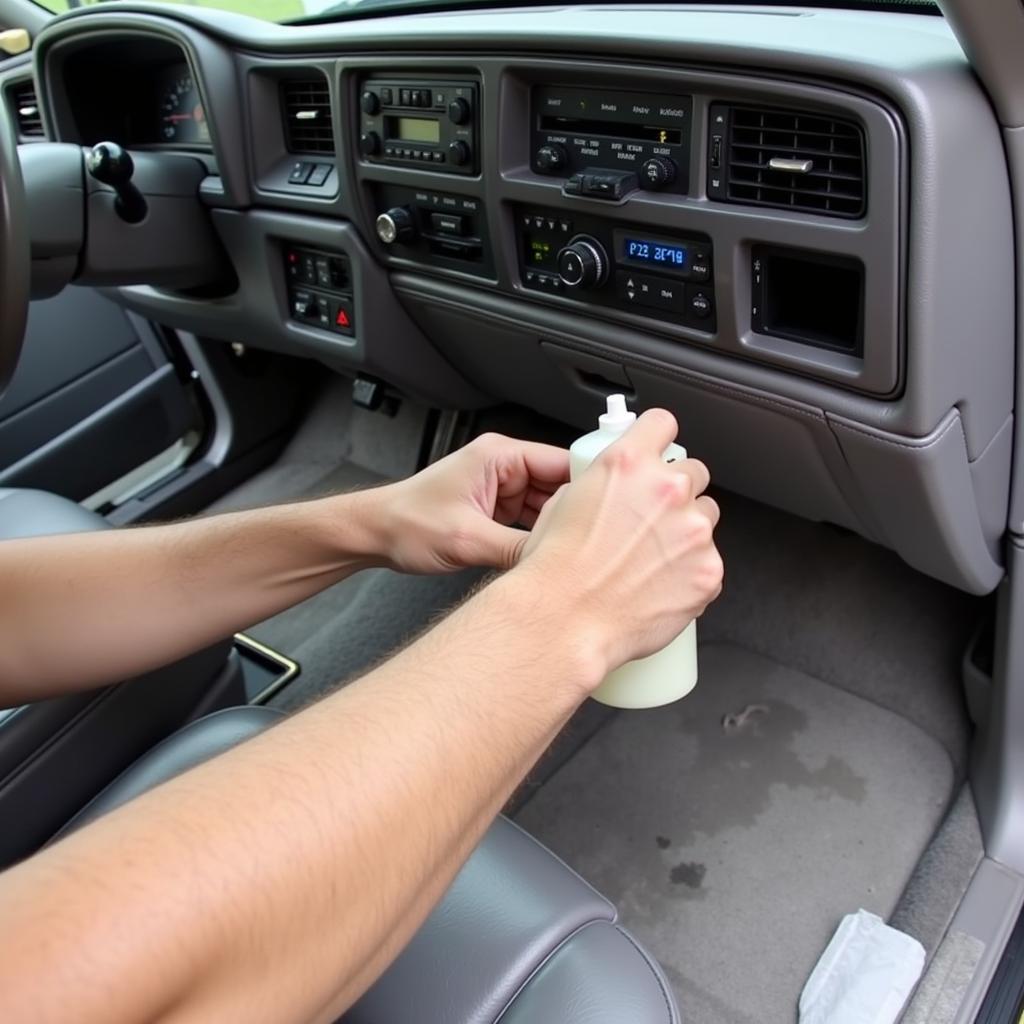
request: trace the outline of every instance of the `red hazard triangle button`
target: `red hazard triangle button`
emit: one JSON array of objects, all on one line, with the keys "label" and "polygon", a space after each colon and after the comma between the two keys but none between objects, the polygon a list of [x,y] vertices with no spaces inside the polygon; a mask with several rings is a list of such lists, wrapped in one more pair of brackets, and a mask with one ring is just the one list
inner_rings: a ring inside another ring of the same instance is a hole
[{"label": "red hazard triangle button", "polygon": [[336,318],[336,325],[340,327],[347,328],[351,326],[351,320],[346,310],[342,306],[338,311]]}]

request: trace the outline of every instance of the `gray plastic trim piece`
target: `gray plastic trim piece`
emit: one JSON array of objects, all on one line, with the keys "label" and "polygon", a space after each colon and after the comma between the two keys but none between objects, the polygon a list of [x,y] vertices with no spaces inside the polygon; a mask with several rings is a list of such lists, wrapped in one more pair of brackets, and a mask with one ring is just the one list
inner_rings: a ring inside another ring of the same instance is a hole
[{"label": "gray plastic trim piece", "polygon": [[986,854],[1015,871],[1024,873],[1024,743],[1020,740],[1024,732],[1024,542],[1013,537],[1007,544],[1007,574],[998,591],[995,640],[995,661],[987,715],[978,728],[972,749],[971,780],[984,837]]},{"label": "gray plastic trim piece", "polygon": [[[394,299],[385,272],[373,262],[351,223],[282,212],[212,210],[212,223],[236,270],[240,284],[236,293],[212,301],[145,286],[120,288],[111,296],[146,318],[196,334],[314,358],[341,372],[365,372],[391,381],[408,393],[434,403],[479,406],[487,400],[446,362]],[[289,318],[283,251],[283,243],[305,244],[346,254],[350,259],[355,305],[356,336],[350,337],[298,323]]]}]

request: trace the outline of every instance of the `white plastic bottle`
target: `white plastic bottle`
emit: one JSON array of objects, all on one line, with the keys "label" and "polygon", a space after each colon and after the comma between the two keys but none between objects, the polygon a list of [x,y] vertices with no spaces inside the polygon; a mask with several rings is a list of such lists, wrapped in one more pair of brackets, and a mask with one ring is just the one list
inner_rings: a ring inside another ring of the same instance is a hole
[{"label": "white plastic bottle", "polygon": [[[696,637],[696,622],[692,621],[669,645],[653,655],[630,662],[613,671],[592,695],[596,700],[614,707],[635,709],[656,707],[673,702],[687,695],[696,684],[698,675]],[[608,395],[606,412],[599,417],[597,430],[580,437],[570,446],[570,478],[575,479],[607,447],[617,440],[636,421],[636,414],[627,410],[625,398],[622,394]],[[676,444],[670,444],[663,454],[664,461],[675,461],[687,458],[686,449]]]}]

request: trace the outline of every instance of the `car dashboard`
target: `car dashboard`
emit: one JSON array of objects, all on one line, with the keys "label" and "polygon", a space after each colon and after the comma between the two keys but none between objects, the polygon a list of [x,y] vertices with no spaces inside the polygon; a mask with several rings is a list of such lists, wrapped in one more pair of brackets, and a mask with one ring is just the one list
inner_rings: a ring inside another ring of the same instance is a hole
[{"label": "car dashboard", "polygon": [[106,139],[134,149],[189,156],[204,167],[199,195],[233,271],[232,286],[213,294],[141,283],[115,289],[117,301],[152,320],[185,331],[314,358],[339,371],[376,377],[440,406],[470,408],[497,401],[517,402],[568,423],[589,427],[605,394],[620,390],[639,406],[665,405],[679,417],[682,443],[709,464],[719,484],[800,515],[837,524],[884,544],[924,572],[975,593],[989,592],[1001,578],[1012,441],[1014,260],[1010,195],[998,124],[942,18],[864,11],[623,5],[464,11],[280,27],[217,11],[123,3],[59,17],[37,38],[34,77],[47,138],[87,146]]}]

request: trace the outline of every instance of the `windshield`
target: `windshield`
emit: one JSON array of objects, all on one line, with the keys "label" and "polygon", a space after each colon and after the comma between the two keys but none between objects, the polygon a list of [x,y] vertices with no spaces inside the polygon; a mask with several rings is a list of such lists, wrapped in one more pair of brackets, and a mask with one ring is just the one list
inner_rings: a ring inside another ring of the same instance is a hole
[{"label": "windshield", "polygon": [[[528,6],[532,4],[548,4],[552,0],[493,0],[489,2],[478,0],[169,0],[169,2],[227,10],[274,22],[337,19],[428,8],[432,10],[456,9],[460,7],[505,6]],[[801,0],[800,7],[828,6],[855,8],[871,8],[938,15],[939,9],[932,0],[818,0]],[[93,6],[105,0],[35,0],[53,13],[61,13],[73,8]],[[792,0],[773,0],[773,6],[794,4]]]}]

